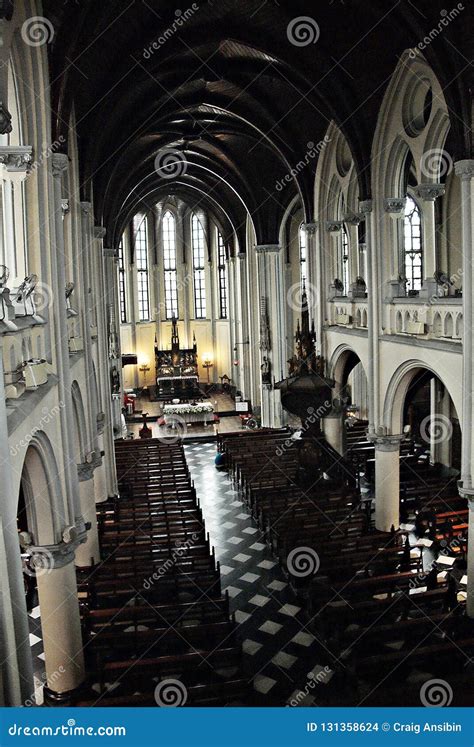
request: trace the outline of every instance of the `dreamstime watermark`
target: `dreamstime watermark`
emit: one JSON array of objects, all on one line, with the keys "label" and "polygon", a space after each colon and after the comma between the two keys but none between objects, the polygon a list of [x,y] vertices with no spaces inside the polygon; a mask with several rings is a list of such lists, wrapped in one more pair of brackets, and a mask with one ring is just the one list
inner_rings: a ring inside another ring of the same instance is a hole
[{"label": "dreamstime watermark", "polygon": [[38,157],[33,161],[29,167],[28,174],[30,174],[34,172],[50,158],[50,156],[59,151],[61,147],[66,141],[65,137],[61,134],[53,143],[46,148],[42,150]]},{"label": "dreamstime watermark", "polygon": [[170,148],[163,148],[156,156],[154,160],[154,168],[158,176],[164,179],[173,179],[184,175],[187,171],[188,163],[185,154],[178,149]]},{"label": "dreamstime watermark", "polygon": [[291,44],[298,47],[303,47],[317,43],[320,36],[320,29],[318,24],[312,17],[306,16],[300,16],[291,20],[287,27],[287,37]]},{"label": "dreamstime watermark", "polygon": [[[288,306],[294,311],[301,312],[303,297],[303,285],[299,282],[289,287],[286,298]],[[304,292],[306,296],[306,302],[309,307],[315,306],[317,301],[317,289],[311,282],[305,282]]]},{"label": "dreamstime watermark", "polygon": [[42,16],[34,16],[25,20],[21,28],[21,36],[23,41],[28,45],[32,47],[38,47],[52,42],[54,35],[54,27],[50,20]]},{"label": "dreamstime watermark", "polygon": [[[331,400],[326,400],[316,409],[310,406],[307,410],[308,415],[302,424],[302,430],[303,432],[308,429],[311,425],[315,424],[318,420],[327,415],[331,407]],[[289,437],[276,448],[275,455],[278,457],[282,456],[288,449],[293,447],[295,443],[295,439]]]},{"label": "dreamstime watermark", "polygon": [[420,690],[420,699],[422,704],[426,707],[446,707],[451,704],[453,697],[453,691],[451,685],[446,681],[442,679],[431,679],[423,684]]},{"label": "dreamstime watermark", "polygon": [[77,725],[75,719],[71,718],[66,722],[68,723],[57,726],[42,725],[38,726],[24,726],[15,723],[8,728],[8,733],[10,736],[39,737],[58,737],[62,736],[66,737],[89,736],[108,736],[106,737],[126,736],[126,728],[123,726],[83,726]]},{"label": "dreamstime watermark", "polygon": [[[463,276],[463,269],[458,267],[458,270],[449,276],[446,280],[446,282],[440,284],[441,288],[443,288],[447,293],[450,287],[454,285],[458,282],[462,280]],[[441,296],[435,293],[430,296],[422,306],[422,310],[427,311],[429,307],[437,304],[440,298],[443,298],[447,296]]]},{"label": "dreamstime watermark", "polygon": [[186,686],[179,680],[169,678],[171,679],[162,680],[156,687],[154,693],[155,701],[159,707],[178,707],[183,706],[187,703],[188,694]]},{"label": "dreamstime watermark", "polygon": [[438,180],[450,174],[454,166],[452,157],[448,152],[440,148],[434,148],[424,152],[420,160],[420,170],[424,177],[430,180]]},{"label": "dreamstime watermark", "polygon": [[[440,543],[441,548],[438,554],[438,558],[441,556],[447,557],[451,555],[451,553],[461,550],[467,538],[457,537],[449,541],[443,539]],[[430,563],[428,568],[421,573],[417,574],[415,578],[411,579],[409,583],[409,588],[414,589],[424,585],[430,573],[436,565],[437,557],[430,562]]]},{"label": "dreamstime watermark", "polygon": [[177,443],[187,434],[187,425],[185,419],[179,415],[174,414],[171,416],[164,416],[169,418],[167,421],[163,422],[158,431],[158,440],[169,445]]},{"label": "dreamstime watermark", "polygon": [[33,301],[36,314],[52,307],[54,298],[54,293],[50,285],[40,280],[35,287],[33,293]]},{"label": "dreamstime watermark", "polygon": [[159,581],[160,579],[174,567],[178,560],[182,558],[195,544],[199,539],[199,533],[193,533],[190,539],[183,542],[176,540],[175,545],[170,557],[151,574],[143,583],[143,588],[147,591],[151,589],[155,582]]},{"label": "dreamstime watermark", "polygon": [[416,46],[409,51],[409,57],[414,60],[419,52],[425,50],[444,30],[452,21],[456,19],[465,8],[463,3],[459,2],[457,6],[448,11],[444,9],[440,11],[441,18],[437,26],[432,29]]},{"label": "dreamstime watermark", "polygon": [[276,183],[275,187],[277,191],[282,191],[303,169],[307,167],[311,160],[312,160],[326,148],[331,141],[331,138],[326,135],[316,144],[312,141],[308,141],[307,146],[308,150],[304,158],[299,161],[292,169],[279,180]]},{"label": "dreamstime watermark", "polygon": [[[56,671],[52,672],[48,677],[45,672],[41,673],[38,679],[40,680],[40,685],[47,685],[52,688],[60,678],[62,674],[64,674],[66,670],[61,664]],[[23,702],[24,707],[34,707],[39,705],[36,696],[36,692],[31,694],[27,700]]]},{"label": "dreamstime watermark", "polygon": [[318,572],[320,565],[320,559],[318,553],[312,548],[304,546],[305,547],[296,547],[288,554],[286,563],[288,572],[293,576],[297,578],[303,578],[314,575]]},{"label": "dreamstime watermark", "polygon": [[420,436],[426,443],[436,445],[443,443],[450,440],[453,434],[453,426],[450,418],[442,414],[438,413],[434,415],[428,415],[421,421],[420,428]]},{"label": "dreamstime watermark", "polygon": [[332,671],[329,666],[325,665],[316,675],[313,671],[309,673],[307,682],[304,688],[296,693],[287,704],[288,707],[295,707],[299,706],[312,691],[320,684],[324,683],[330,675]]},{"label": "dreamstime watermark", "polygon": [[49,409],[45,407],[42,410],[42,416],[37,424],[33,427],[31,431],[21,439],[14,445],[10,446],[10,455],[13,457],[17,456],[20,452],[30,444],[37,432],[39,432],[54,419],[65,406],[65,402],[61,401],[56,405]]},{"label": "dreamstime watermark", "polygon": [[[154,312],[155,316],[161,316],[163,312],[166,320],[170,321],[174,315],[178,317],[179,316],[176,310],[165,301],[160,301],[157,307],[154,308]],[[188,287],[192,287],[193,281],[193,275],[189,273],[186,273],[185,277],[176,279],[176,293],[179,294],[186,290]]]},{"label": "dreamstime watermark", "polygon": [[192,5],[183,12],[179,8],[175,12],[175,19],[171,25],[155,40],[146,48],[143,51],[143,55],[144,59],[150,59],[154,53],[158,50],[193,16],[195,12],[199,10],[199,5],[194,1]]}]

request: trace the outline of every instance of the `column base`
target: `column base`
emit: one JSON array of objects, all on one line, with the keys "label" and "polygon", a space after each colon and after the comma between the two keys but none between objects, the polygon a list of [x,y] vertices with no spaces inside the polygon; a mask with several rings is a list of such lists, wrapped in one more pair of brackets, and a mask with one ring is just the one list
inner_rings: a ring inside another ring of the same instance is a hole
[{"label": "column base", "polygon": [[44,707],[56,707],[73,706],[79,695],[81,688],[59,693],[45,686],[43,687]]}]

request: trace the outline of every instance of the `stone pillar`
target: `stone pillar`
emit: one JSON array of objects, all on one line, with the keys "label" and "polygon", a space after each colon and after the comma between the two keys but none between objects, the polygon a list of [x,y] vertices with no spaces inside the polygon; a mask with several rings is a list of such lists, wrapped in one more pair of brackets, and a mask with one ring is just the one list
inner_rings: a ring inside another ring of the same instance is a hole
[{"label": "stone pillar", "polygon": [[99,408],[96,399],[93,381],[94,370],[93,365],[91,331],[92,322],[91,317],[91,266],[93,237],[92,232],[92,208],[89,202],[81,202],[81,209],[82,260],[80,264],[82,286],[80,290],[82,303],[81,309],[84,343],[84,355],[87,380],[88,401],[87,406],[89,438],[89,449],[91,453],[97,451],[97,432],[96,421]]},{"label": "stone pillar", "polygon": [[333,409],[327,416],[322,419],[323,429],[324,434],[327,441],[341,456],[344,454],[344,430],[343,426],[344,418],[344,413]]},{"label": "stone pillar", "polygon": [[103,240],[106,230],[98,225],[93,231],[98,245],[95,254],[95,276],[94,280],[96,287],[98,338],[97,344],[98,362],[97,371],[102,411],[98,417],[98,439],[99,453],[103,454],[107,484],[107,498],[118,494],[114,447],[111,386],[110,377],[109,344],[109,332],[107,323],[106,296],[106,288],[104,274]]},{"label": "stone pillar", "polygon": [[474,400],[471,394],[474,390],[473,330],[474,326],[474,305],[473,301],[474,277],[474,159],[458,161],[455,165],[455,172],[461,179],[462,252],[463,260],[463,314],[465,334],[463,341],[463,356],[462,387],[464,392],[462,414],[462,454],[461,477],[459,484],[460,495],[467,498],[469,506],[469,523],[468,564],[467,614],[474,619],[474,544],[472,540],[474,536],[474,441],[472,433],[474,422]]},{"label": "stone pillar", "polygon": [[0,460],[1,468],[0,491],[0,666],[2,689],[0,696],[8,706],[20,706],[30,697],[33,690],[33,677],[28,622],[17,525],[17,495],[14,495],[8,438],[7,413],[4,386],[3,353],[2,345],[0,345],[0,434]]},{"label": "stone pillar", "polygon": [[250,364],[251,366],[249,345],[244,343],[249,340],[249,332],[247,314],[248,305],[247,298],[247,271],[246,262],[247,258],[245,252],[239,252],[237,256],[237,264],[235,269],[236,307],[236,316],[237,320],[236,329],[236,357],[239,361],[237,377],[238,384],[237,388],[242,392],[244,399],[251,399],[250,390]]},{"label": "stone pillar", "polygon": [[321,300],[318,290],[317,282],[320,277],[320,271],[317,253],[317,233],[318,223],[314,222],[302,223],[302,227],[305,232],[306,236],[307,272],[307,279],[306,288],[309,314],[311,319],[315,319],[315,328],[318,332],[321,316],[318,306]]},{"label": "stone pillar", "polygon": [[367,263],[367,291],[368,295],[367,302],[368,330],[368,369],[367,373],[369,409],[369,434],[375,435],[382,426],[380,408],[379,381],[379,367],[380,363],[379,348],[380,308],[380,276],[379,259],[376,255],[373,225],[373,204],[371,199],[360,202],[360,210],[365,219],[365,236]]},{"label": "stone pillar", "polygon": [[77,548],[76,555],[76,565],[82,568],[89,567],[100,561],[100,553],[98,535],[94,481],[94,468],[92,464],[86,463],[78,464],[78,470],[79,488],[81,509],[86,525],[89,525],[86,542],[82,544]]},{"label": "stone pillar", "polygon": [[386,436],[368,437],[375,445],[375,525],[377,530],[387,532],[391,530],[392,526],[397,530],[400,526],[400,442],[404,436],[400,435],[388,435]]},{"label": "stone pillar", "polygon": [[35,563],[37,569],[36,574],[39,600],[41,611],[41,624],[44,648],[46,672],[45,702],[51,704],[64,703],[83,682],[85,677],[81,629],[74,558],[74,545],[61,544],[49,546],[31,548],[32,556],[40,561]]},{"label": "stone pillar", "polygon": [[275,244],[265,244],[255,246],[257,256],[260,323],[260,361],[262,374],[261,381],[262,425],[270,427],[281,427],[283,420],[283,414],[280,397],[280,391],[273,388],[274,382],[286,378],[288,353],[286,346],[286,316],[283,269],[281,253],[282,246]]},{"label": "stone pillar", "polygon": [[437,295],[438,285],[434,279],[434,274],[437,268],[436,245],[435,200],[445,192],[445,188],[443,184],[429,183],[419,185],[416,189],[416,196],[423,201],[422,215],[423,245],[423,284],[420,293],[420,297],[427,298]]},{"label": "stone pillar", "polygon": [[403,227],[406,198],[399,198],[389,197],[384,199],[384,211],[391,219],[387,227],[387,244],[391,248],[389,262],[390,260],[388,288],[388,300],[406,296],[406,283],[399,280],[399,275],[404,275],[404,270],[400,265],[401,261],[400,250],[400,237],[403,237],[404,231]]},{"label": "stone pillar", "polygon": [[96,503],[105,502],[109,496],[107,486],[107,474],[105,460],[103,455],[104,449],[104,441],[103,430],[104,426],[103,421],[99,419],[97,424],[98,444],[98,449],[95,455],[95,459],[92,465],[95,471],[94,474],[94,490]]},{"label": "stone pillar", "polygon": [[68,169],[69,160],[67,154],[55,153],[51,155],[54,190],[55,245],[51,253],[52,275],[52,282],[55,301],[55,312],[53,319],[55,334],[55,358],[58,382],[59,401],[63,403],[60,414],[62,445],[62,467],[66,490],[67,518],[71,525],[75,523],[78,533],[85,539],[84,520],[80,511],[78,482],[74,454],[73,411],[70,368],[65,290],[66,284],[64,234],[62,214],[62,175]]}]

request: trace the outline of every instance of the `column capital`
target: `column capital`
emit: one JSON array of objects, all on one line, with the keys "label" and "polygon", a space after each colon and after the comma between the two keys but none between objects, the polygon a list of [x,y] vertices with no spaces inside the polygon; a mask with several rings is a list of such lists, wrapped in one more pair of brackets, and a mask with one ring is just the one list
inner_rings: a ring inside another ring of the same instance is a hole
[{"label": "column capital", "polygon": [[52,545],[31,545],[26,548],[26,553],[30,556],[32,565],[35,569],[37,575],[46,575],[54,570],[62,568],[75,561],[75,552],[78,542],[73,541],[68,543],[62,542]]},{"label": "column capital", "polygon": [[458,491],[460,496],[467,499],[469,509],[474,511],[474,486],[472,485],[464,484],[462,480],[458,480]]},{"label": "column capital", "polygon": [[31,167],[33,159],[32,150],[32,146],[19,146],[0,146],[0,164],[2,164],[7,172],[12,173],[22,173],[26,174]]},{"label": "column capital", "polygon": [[335,233],[341,231],[343,226],[343,222],[339,220],[328,220],[325,224],[326,230],[331,233]]},{"label": "column capital", "polygon": [[389,452],[394,452],[399,450],[401,441],[405,439],[405,434],[384,435],[368,432],[367,439],[374,444],[376,451]]},{"label": "column capital", "polygon": [[94,238],[99,239],[104,239],[106,235],[106,228],[102,226],[94,226],[93,230]]},{"label": "column capital", "polygon": [[80,204],[81,213],[84,215],[88,215],[92,213],[92,203],[88,201],[81,201]]},{"label": "column capital", "polygon": [[106,247],[104,245],[103,249],[103,253],[104,257],[108,257],[116,259],[118,258],[118,251],[116,248]]},{"label": "column capital", "polygon": [[54,177],[58,177],[68,168],[69,164],[69,157],[64,153],[53,153],[51,157],[52,163],[52,172]]},{"label": "column capital", "polygon": [[474,178],[474,159],[465,159],[456,162],[454,166],[455,166],[455,174],[461,177],[462,180],[469,180]]},{"label": "column capital", "polygon": [[343,223],[345,223],[348,225],[358,226],[360,224],[361,220],[361,216],[357,214],[353,213],[348,213],[344,215],[343,219]]},{"label": "column capital", "polygon": [[361,214],[371,213],[373,209],[373,201],[370,199],[366,199],[368,200],[363,200],[359,202],[359,210]]},{"label": "column capital", "polygon": [[309,222],[307,223],[303,223],[302,226],[303,230],[309,235],[315,235],[317,231],[319,226],[319,222]]},{"label": "column capital", "polygon": [[245,260],[246,258],[246,253],[244,252],[238,252],[236,256],[237,259],[241,260]]},{"label": "column capital", "polygon": [[89,480],[93,478],[94,466],[93,462],[87,462],[77,464],[78,478],[79,482],[84,482]]},{"label": "column capital", "polygon": [[431,183],[422,183],[417,186],[414,191],[417,196],[424,201],[434,201],[445,193],[445,187],[443,184]]},{"label": "column capital", "polygon": [[399,217],[403,215],[405,209],[406,201],[406,197],[388,197],[383,199],[384,211],[394,217]]},{"label": "column capital", "polygon": [[257,253],[278,253],[281,251],[282,247],[280,244],[258,244],[254,246]]}]

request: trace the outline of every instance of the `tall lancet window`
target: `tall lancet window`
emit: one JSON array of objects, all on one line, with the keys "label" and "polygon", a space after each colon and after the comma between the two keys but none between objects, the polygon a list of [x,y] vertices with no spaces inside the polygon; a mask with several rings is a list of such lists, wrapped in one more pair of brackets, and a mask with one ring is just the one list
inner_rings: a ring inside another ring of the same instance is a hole
[{"label": "tall lancet window", "polygon": [[341,245],[340,268],[341,280],[343,284],[343,295],[347,296],[349,289],[349,240],[346,228],[343,224],[341,232]]},{"label": "tall lancet window", "polygon": [[226,253],[224,240],[219,230],[217,230],[218,265],[219,287],[220,315],[221,319],[227,319],[227,280]]},{"label": "tall lancet window", "polygon": [[193,262],[194,284],[195,314],[195,319],[204,319],[206,316],[206,299],[205,276],[205,239],[203,226],[197,215],[193,214],[192,219],[192,240]]},{"label": "tall lancet window", "polygon": [[140,215],[136,215],[133,222],[134,236],[135,259],[137,274],[138,308],[138,317],[139,321],[149,321],[150,317],[149,300],[148,258],[147,246],[148,242],[147,231],[147,223],[146,216]]},{"label": "tall lancet window", "polygon": [[118,266],[119,288],[120,318],[121,323],[127,323],[126,283],[126,279],[124,255],[123,236],[118,247]]},{"label": "tall lancet window", "polygon": [[407,280],[407,291],[419,291],[422,285],[423,269],[422,244],[421,215],[421,210],[411,196],[407,196],[405,208],[404,221],[404,264],[405,276]]},{"label": "tall lancet window", "polygon": [[164,274],[165,304],[166,318],[178,317],[177,273],[176,252],[176,221],[174,216],[169,210],[163,215],[162,226],[163,252]]},{"label": "tall lancet window", "polygon": [[301,289],[303,285],[307,286],[307,240],[306,231],[302,223],[299,229],[299,252],[300,274],[300,279]]}]

